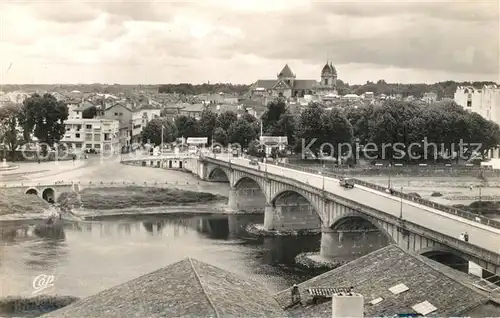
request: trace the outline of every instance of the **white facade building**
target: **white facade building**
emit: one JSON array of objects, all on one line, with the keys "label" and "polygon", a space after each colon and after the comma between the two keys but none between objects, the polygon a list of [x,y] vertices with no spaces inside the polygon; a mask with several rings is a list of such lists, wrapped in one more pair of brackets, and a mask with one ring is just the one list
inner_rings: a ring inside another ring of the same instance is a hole
[{"label": "white facade building", "polygon": [[487,119],[500,124],[500,89],[495,85],[486,85],[481,89],[477,89],[469,86],[467,87],[458,87],[454,97],[455,102],[463,107],[467,110],[475,112]]},{"label": "white facade building", "polygon": [[119,151],[118,147],[119,139],[119,122],[115,120],[97,119],[69,119],[65,122],[66,128],[66,132],[61,142],[66,144],[77,151],[80,151],[93,149],[99,152],[108,153],[112,151]]},{"label": "white facade building", "polygon": [[[469,111],[476,112],[486,119],[490,120],[500,125],[500,89],[495,85],[486,85],[479,89],[470,86],[458,87],[454,95],[454,101]],[[490,152],[490,157],[498,158],[499,154],[499,150],[498,148]]]},{"label": "white facade building", "polygon": [[132,113],[132,142],[136,143],[140,142],[140,134],[144,128],[152,119],[160,117],[161,109],[141,109]]}]

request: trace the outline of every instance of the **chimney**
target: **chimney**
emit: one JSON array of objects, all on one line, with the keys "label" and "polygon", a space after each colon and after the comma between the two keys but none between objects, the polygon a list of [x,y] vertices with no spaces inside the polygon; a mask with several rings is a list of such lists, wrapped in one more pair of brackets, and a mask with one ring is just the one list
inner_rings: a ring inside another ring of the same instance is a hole
[{"label": "chimney", "polygon": [[351,287],[351,291],[347,293],[337,293],[332,296],[332,318],[347,318],[345,317],[354,318],[364,318],[364,299],[362,295],[353,292]]}]

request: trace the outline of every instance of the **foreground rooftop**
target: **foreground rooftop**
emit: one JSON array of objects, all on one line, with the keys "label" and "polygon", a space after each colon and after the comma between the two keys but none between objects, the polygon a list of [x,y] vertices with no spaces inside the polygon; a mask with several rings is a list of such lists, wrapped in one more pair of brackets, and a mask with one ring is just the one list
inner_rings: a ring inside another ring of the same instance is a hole
[{"label": "foreground rooftop", "polygon": [[417,313],[413,306],[427,301],[436,309],[426,316],[448,317],[452,316],[487,317],[500,317],[500,305],[496,300],[496,295],[479,289],[472,284],[480,278],[474,278],[468,274],[460,272],[422,256],[407,252],[395,245],[390,245],[302,283],[299,288],[303,305],[291,306],[291,289],[278,293],[275,297],[282,307],[293,317],[332,317],[331,299],[322,303],[316,304],[309,303],[312,299],[307,292],[307,288],[331,288],[354,287],[354,291],[364,296],[365,306],[365,317],[372,317],[391,316],[403,313]]},{"label": "foreground rooftop", "polygon": [[189,317],[288,317],[269,293],[261,284],[248,280],[244,280],[229,272],[195,259],[188,258],[120,285],[106,290],[48,314],[42,317],[69,317],[73,318],[86,317]]}]

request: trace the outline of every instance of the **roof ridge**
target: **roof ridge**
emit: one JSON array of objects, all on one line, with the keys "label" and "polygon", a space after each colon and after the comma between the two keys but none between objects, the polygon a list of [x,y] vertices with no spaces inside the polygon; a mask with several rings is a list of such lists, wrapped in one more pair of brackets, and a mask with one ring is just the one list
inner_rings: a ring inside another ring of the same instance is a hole
[{"label": "roof ridge", "polygon": [[[406,251],[400,247],[396,246],[404,252],[412,256],[420,262],[426,266],[436,271],[457,283],[471,290],[484,296],[485,300],[475,306],[471,306],[470,308],[464,309],[461,313],[465,312],[474,308],[489,301],[492,301],[498,304],[498,300],[494,297],[487,293],[477,289],[472,286],[470,286],[466,283],[457,278],[445,271],[440,270],[440,268],[433,263],[440,263],[424,256],[413,252]],[[444,266],[448,266],[443,264],[442,264]],[[454,269],[450,267],[450,269]]]},{"label": "roof ridge", "polygon": [[213,309],[217,318],[221,317],[215,305],[209,296],[205,288],[204,287],[200,277],[194,265],[191,257],[188,257],[189,262],[192,269],[199,283],[203,293],[207,299],[209,303]]}]

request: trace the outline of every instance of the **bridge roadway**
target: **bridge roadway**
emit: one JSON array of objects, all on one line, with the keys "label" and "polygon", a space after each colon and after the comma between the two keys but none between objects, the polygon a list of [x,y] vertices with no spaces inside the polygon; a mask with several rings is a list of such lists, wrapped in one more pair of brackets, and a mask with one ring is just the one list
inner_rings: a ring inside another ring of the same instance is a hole
[{"label": "bridge roadway", "polygon": [[[292,179],[308,184],[319,189],[323,189],[323,181],[325,191],[329,192],[335,195],[349,199],[374,208],[399,218],[402,204],[402,213],[403,219],[407,221],[446,235],[457,238],[462,232],[467,231],[469,235],[469,243],[498,254],[500,253],[500,229],[476,222],[414,202],[406,200],[396,196],[369,188],[363,186],[357,185],[352,189],[347,189],[340,186],[338,179],[301,171],[272,164],[259,163],[261,171],[265,170],[267,173]],[[210,157],[219,160],[227,162],[230,161],[232,165],[240,165],[244,167],[259,170],[258,166],[250,165],[248,159],[240,158],[229,158],[226,156],[218,156],[214,158],[212,154]]]}]

